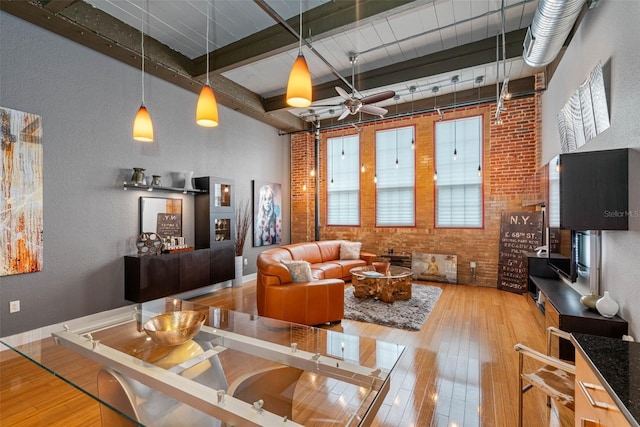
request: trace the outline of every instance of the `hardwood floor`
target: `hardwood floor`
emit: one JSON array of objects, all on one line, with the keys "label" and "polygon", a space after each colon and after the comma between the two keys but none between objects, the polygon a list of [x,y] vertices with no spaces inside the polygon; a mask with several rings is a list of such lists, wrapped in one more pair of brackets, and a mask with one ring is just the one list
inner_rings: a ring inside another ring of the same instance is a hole
[{"label": "hardwood floor", "polygon": [[[542,316],[526,297],[490,288],[456,285],[437,285],[444,289],[441,297],[420,331],[412,332],[347,320],[327,328],[405,345],[406,349],[392,374],[390,391],[378,413],[374,425],[387,427],[406,426],[517,426],[517,369],[518,357],[513,347],[518,341],[543,352],[545,345]],[[100,409],[95,402],[60,379],[24,360],[13,356],[11,351],[0,352],[0,426],[99,426]],[[543,394],[532,389],[524,397],[524,426],[573,426],[573,413],[563,408],[548,408]],[[255,314],[255,283],[249,282],[238,288],[228,288],[194,299],[202,303]],[[93,379],[96,366],[82,366]]]}]

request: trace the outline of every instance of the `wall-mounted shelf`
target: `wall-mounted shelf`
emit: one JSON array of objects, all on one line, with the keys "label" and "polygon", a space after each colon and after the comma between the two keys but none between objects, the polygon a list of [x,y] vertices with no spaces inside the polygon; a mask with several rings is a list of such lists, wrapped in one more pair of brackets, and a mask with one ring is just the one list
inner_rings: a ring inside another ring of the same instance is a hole
[{"label": "wall-mounted shelf", "polygon": [[196,189],[188,189],[172,187],[155,186],[143,184],[139,184],[125,181],[123,183],[123,190],[133,189],[134,190],[146,191],[151,192],[155,191],[170,192],[187,194],[191,194],[208,193],[208,190]]}]

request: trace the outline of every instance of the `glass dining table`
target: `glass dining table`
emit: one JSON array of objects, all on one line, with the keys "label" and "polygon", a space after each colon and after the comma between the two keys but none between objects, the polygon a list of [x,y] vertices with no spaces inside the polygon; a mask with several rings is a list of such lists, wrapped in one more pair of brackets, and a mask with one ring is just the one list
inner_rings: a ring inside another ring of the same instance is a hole
[{"label": "glass dining table", "polygon": [[[52,333],[49,345],[23,345],[10,347],[18,354],[39,365],[83,391],[100,403],[103,426],[124,425],[165,426],[366,426],[371,424],[390,387],[390,374],[405,349],[402,345],[347,334],[333,330],[291,323],[177,299],[164,298],[119,309],[117,314],[88,321],[75,321]],[[202,312],[205,316],[205,322],[194,337],[178,345],[169,346],[156,343],[143,329],[144,322],[162,313],[185,310]]]}]

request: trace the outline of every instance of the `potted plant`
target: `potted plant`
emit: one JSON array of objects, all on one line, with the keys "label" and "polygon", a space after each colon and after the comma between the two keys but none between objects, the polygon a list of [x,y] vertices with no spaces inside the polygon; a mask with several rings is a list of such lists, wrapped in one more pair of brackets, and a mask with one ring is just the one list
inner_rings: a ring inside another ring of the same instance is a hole
[{"label": "potted plant", "polygon": [[235,278],[233,282],[233,286],[242,286],[243,268],[243,254],[245,242],[252,222],[251,211],[251,206],[249,201],[241,201],[236,205],[235,214],[236,225],[235,248]]}]

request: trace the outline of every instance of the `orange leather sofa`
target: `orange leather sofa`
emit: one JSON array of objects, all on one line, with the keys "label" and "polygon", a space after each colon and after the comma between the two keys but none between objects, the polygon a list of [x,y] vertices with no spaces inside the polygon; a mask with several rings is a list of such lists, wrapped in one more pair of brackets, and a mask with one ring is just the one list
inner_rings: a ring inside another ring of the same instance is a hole
[{"label": "orange leather sofa", "polygon": [[[308,325],[316,325],[331,322],[338,322],[342,320],[344,312],[344,285],[346,280],[351,280],[350,270],[355,267],[370,264],[375,261],[377,255],[360,251],[360,259],[350,260],[340,260],[340,250],[341,240],[322,241],[299,243],[281,246],[277,248],[265,250],[257,257],[257,305],[258,315]],[[315,280],[307,282],[294,283],[288,270],[281,260],[307,260],[311,265],[312,276]]]}]

